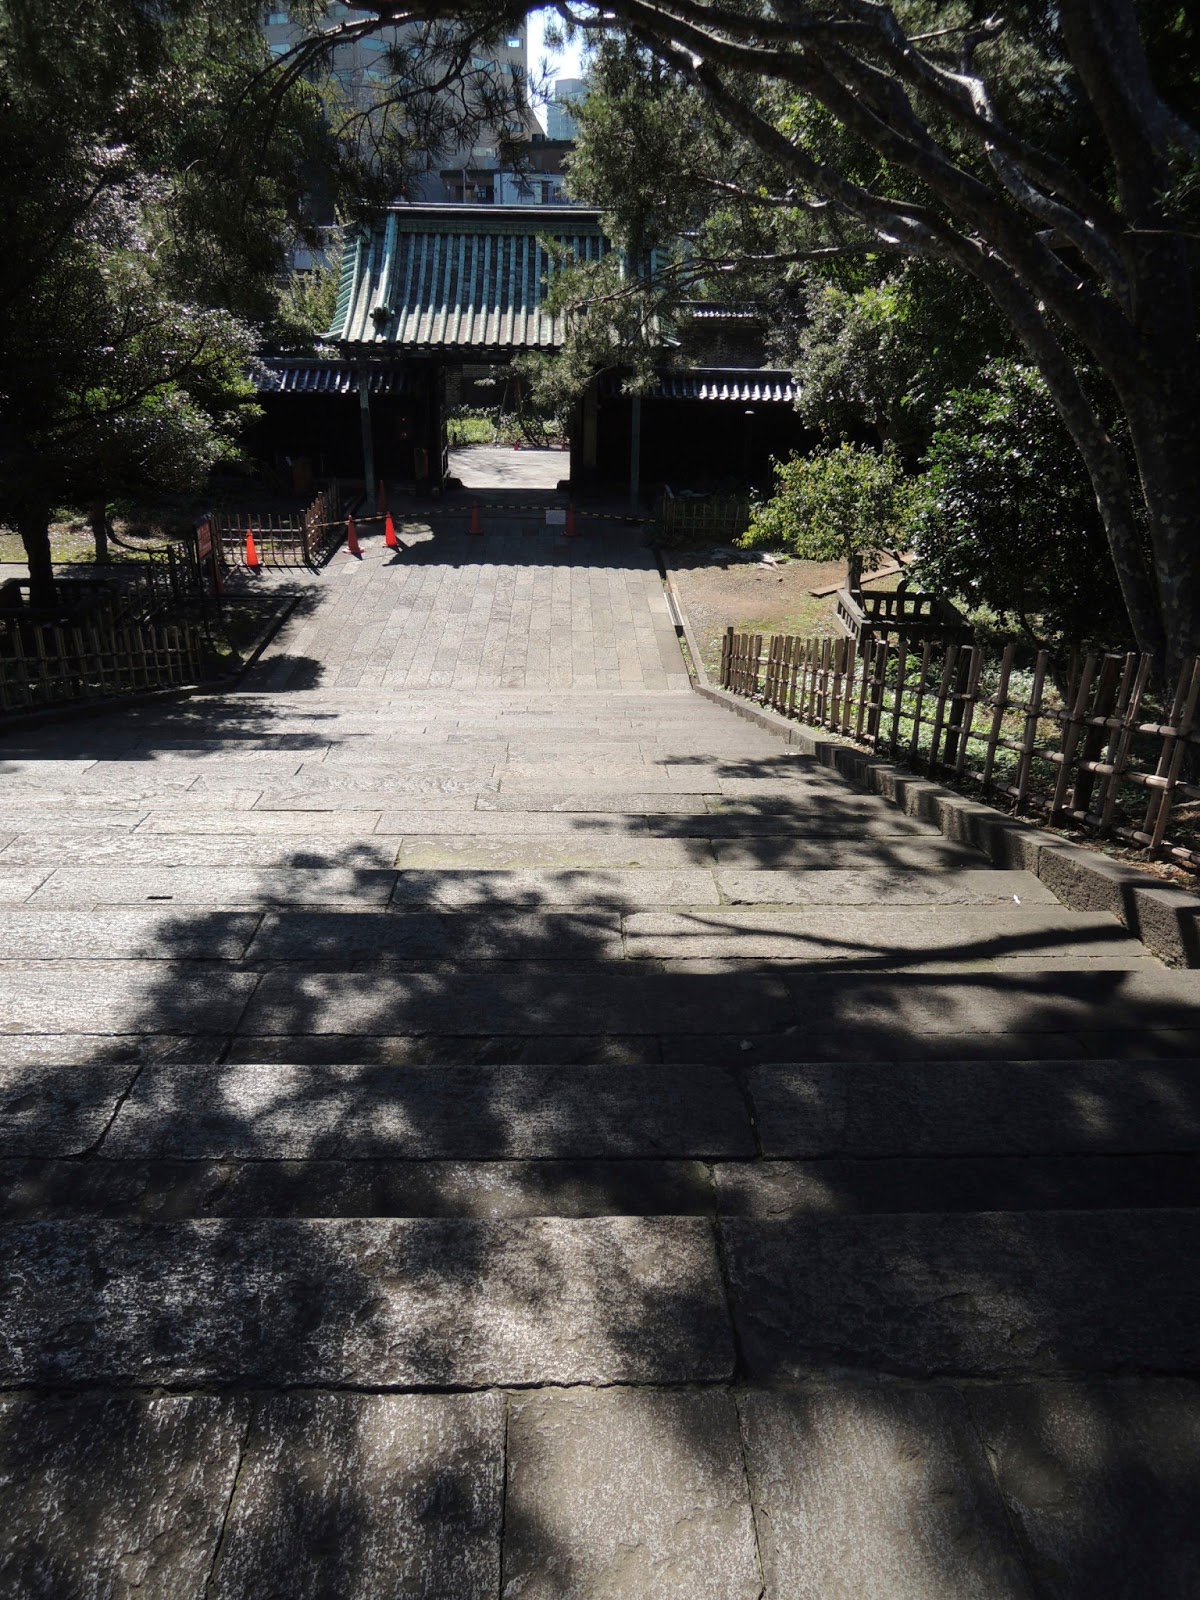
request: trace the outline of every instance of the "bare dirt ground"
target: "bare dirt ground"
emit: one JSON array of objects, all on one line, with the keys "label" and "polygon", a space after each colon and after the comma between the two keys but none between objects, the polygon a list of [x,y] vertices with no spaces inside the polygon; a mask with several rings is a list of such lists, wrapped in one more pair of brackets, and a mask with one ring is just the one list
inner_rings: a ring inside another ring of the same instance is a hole
[{"label": "bare dirt ground", "polygon": [[[845,583],[845,563],[784,560],[773,566],[758,561],[740,562],[732,555],[721,557],[707,549],[665,549],[661,555],[689,618],[707,670],[711,672],[719,665],[721,636],[731,624],[739,632],[758,632],[766,636],[782,633],[810,636],[834,634],[835,596],[815,597],[811,591]],[[875,581],[871,587],[893,587],[898,580],[895,576]]]}]

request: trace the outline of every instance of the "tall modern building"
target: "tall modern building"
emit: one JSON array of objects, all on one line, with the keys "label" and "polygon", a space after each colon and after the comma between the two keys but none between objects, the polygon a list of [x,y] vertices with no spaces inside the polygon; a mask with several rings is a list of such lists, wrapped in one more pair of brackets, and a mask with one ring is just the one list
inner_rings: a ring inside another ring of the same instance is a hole
[{"label": "tall modern building", "polygon": [[587,83],[584,79],[558,78],[554,86],[554,98],[546,105],[547,135],[552,140],[572,141],[576,136],[576,124],[573,107],[587,95]]},{"label": "tall modern building", "polygon": [[[505,193],[503,148],[513,140],[532,143],[541,131],[529,107],[507,119],[506,126],[482,130],[472,147],[443,150],[432,160],[428,170],[415,176],[407,199],[439,203],[503,203],[509,196]],[[355,109],[369,110],[389,80],[385,59],[389,49],[417,49],[420,32],[418,24],[410,24],[337,45],[329,68],[346,101]],[[479,70],[489,69],[502,76],[521,77],[527,73],[528,45],[525,23],[500,38],[487,56],[474,58],[472,65]],[[285,56],[304,36],[305,30],[284,7],[264,11],[264,30],[271,52]],[[324,25],[330,27],[367,18],[369,14],[342,3],[329,4]],[[543,191],[540,184],[532,190],[532,199],[541,200]]]}]

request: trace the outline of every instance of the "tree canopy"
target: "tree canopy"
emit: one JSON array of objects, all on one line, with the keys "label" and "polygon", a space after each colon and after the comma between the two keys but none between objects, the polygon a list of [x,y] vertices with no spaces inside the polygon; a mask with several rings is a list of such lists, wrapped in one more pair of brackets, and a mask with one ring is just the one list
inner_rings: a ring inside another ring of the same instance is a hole
[{"label": "tree canopy", "polygon": [[213,463],[234,451],[241,421],[254,396],[247,373],[260,337],[277,313],[286,246],[305,225],[304,183],[318,171],[329,146],[316,95],[302,83],[275,94],[257,6],[231,0],[193,0],[168,8],[143,0],[85,9],[56,0],[0,0],[0,142],[6,158],[0,213],[5,244],[0,269],[0,512],[16,521],[26,547],[37,603],[54,600],[46,522],[51,504],[110,495],[128,487],[189,488],[200,482]]}]

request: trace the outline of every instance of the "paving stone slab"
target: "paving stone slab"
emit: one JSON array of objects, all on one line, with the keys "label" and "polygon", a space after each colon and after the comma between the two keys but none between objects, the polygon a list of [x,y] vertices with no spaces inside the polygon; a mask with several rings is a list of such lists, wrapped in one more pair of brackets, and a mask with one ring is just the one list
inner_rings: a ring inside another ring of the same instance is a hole
[{"label": "paving stone slab", "polygon": [[832,961],[895,962],[910,965],[950,960],[998,962],[1019,957],[1125,957],[1139,962],[1147,958],[1145,950],[1109,913],[1075,913],[1054,905],[981,905],[821,908],[819,916],[811,909],[724,910],[681,913],[637,912],[624,919],[626,948],[630,957],[778,959],[809,962]]},{"label": "paving stone slab", "polygon": [[472,810],[468,812],[396,810],[384,809],[374,832],[385,835],[463,836],[498,837],[507,841],[533,836],[540,840],[560,837],[588,842],[595,838],[609,840],[631,835],[646,837],[648,828],[647,816],[636,813],[556,812]]},{"label": "paving stone slab", "polygon": [[0,1034],[0,1065],[7,1067],[121,1065],[139,1065],[149,1061],[177,1060],[192,1064],[216,1063],[224,1058],[229,1042],[225,1035],[198,1035],[40,1034]]},{"label": "paving stone slab", "polygon": [[732,1374],[733,1350],[711,1225],[700,1218],[605,1218],[580,1220],[532,1219],[498,1222],[432,1219],[37,1223],[6,1228],[0,1313],[0,1383],[278,1384],[383,1388],[457,1387],[543,1383],[662,1383],[722,1381]]},{"label": "paving stone slab", "polygon": [[262,1064],[195,1068],[146,1066],[104,1144],[104,1155],[266,1159],[282,1157],[529,1158],[752,1155],[755,1146],[742,1096],[732,1077],[715,1068],[662,1068],[649,1075],[643,1068],[610,1066],[322,1067]]},{"label": "paving stone slab", "polygon": [[659,1159],[503,1160],[376,1160],[355,1156],[350,1159],[224,1160],[0,1158],[0,1220],[11,1221],[80,1217],[138,1218],[161,1221],[202,1217],[463,1217],[470,1218],[713,1215],[713,1183],[708,1165],[698,1161]]},{"label": "paving stone slab", "polygon": [[[1108,1057],[1119,1053],[1108,1044],[1111,1035],[1167,1029],[1194,1031],[1200,1027],[1200,974],[1169,971],[1148,960],[1134,972],[1098,970],[1093,973],[1007,971],[1003,966],[981,968],[958,976],[914,973],[831,971],[815,976],[800,966],[776,968],[796,1002],[799,1039],[812,1031],[857,1033],[863,1040],[884,1043],[918,1035],[1071,1034],[1088,1042],[1080,1052]],[[1037,1048],[1027,1053],[1036,1056],[1046,1053]]]},{"label": "paving stone slab", "polygon": [[556,966],[521,962],[501,970],[482,965],[471,970],[448,967],[422,972],[373,974],[369,985],[349,983],[342,973],[267,972],[238,1030],[246,1036],[299,1034],[398,1035],[425,1033],[485,1036],[679,1034],[704,1035],[719,1027],[773,1028],[794,1021],[794,1011],[778,978],[771,972],[721,974],[719,983],[707,972],[661,972],[613,963],[580,967],[564,961]]},{"label": "paving stone slab", "polygon": [[982,1387],[965,1395],[973,1420],[993,1462],[995,1475],[1039,1596],[1052,1600],[1123,1600],[1127,1595],[1182,1596],[1200,1592],[1200,1390],[1194,1382],[1134,1378],[1122,1382]]},{"label": "paving stone slab", "polygon": [[890,870],[782,869],[734,870],[721,868],[716,875],[724,901],[730,905],[885,906],[976,905],[998,903],[1058,906],[1057,898],[1032,873],[991,869],[952,871]]},{"label": "paving stone slab", "polygon": [[649,825],[654,833],[677,837],[687,819],[691,828],[714,840],[744,840],[759,837],[776,837],[791,840],[851,840],[864,841],[913,840],[933,837],[933,828],[892,808],[879,814],[837,819],[828,814],[803,814],[794,809],[756,810],[750,802],[723,801],[718,807],[709,797],[707,815],[685,811],[677,798],[673,805],[646,806]]},{"label": "paving stone slab", "polygon": [[795,838],[785,835],[752,835],[748,837],[713,838],[711,847],[722,873],[735,869],[796,872],[825,871],[867,872],[882,871],[901,873],[911,870],[923,877],[959,869],[989,870],[980,852],[936,834],[919,837],[863,840],[856,838]]},{"label": "paving stone slab", "polygon": [[376,1395],[309,1393],[274,1396],[258,1401],[208,1594],[215,1600],[256,1600],[275,1591],[284,1574],[289,1600],[324,1600],[336,1594],[362,1600],[493,1600],[499,1587],[504,1467],[505,1405],[503,1395]]},{"label": "paving stone slab", "polygon": [[[237,960],[244,954],[259,923],[256,915],[209,912],[201,919],[182,917],[168,908],[149,910],[110,907],[98,912],[43,909],[37,904],[0,910],[0,972],[7,961],[38,959],[72,961],[145,959],[174,959]],[[52,997],[47,995],[48,1013],[55,1009]],[[65,968],[59,976],[65,981],[67,972]]]},{"label": "paving stone slab", "polygon": [[403,805],[409,813],[461,813],[474,817],[480,794],[473,790],[447,791],[407,791],[362,785],[343,788],[318,788],[306,784],[293,790],[274,787],[262,789],[256,808],[284,816],[307,817],[318,812],[343,811],[359,817],[368,812],[382,812],[388,808]]},{"label": "paving stone slab", "polygon": [[137,1070],[136,1065],[96,1064],[64,1067],[0,1065],[0,1155],[68,1156],[95,1146],[110,1123],[121,1096],[126,1093]]},{"label": "paving stone slab", "polygon": [[[447,772],[440,763],[430,771],[398,771],[387,767],[339,765],[306,761],[292,780],[283,783],[276,775],[268,784],[271,797],[291,796],[296,798],[327,793],[331,796],[369,791],[390,796],[390,804],[398,804],[397,796],[472,796],[483,791],[495,792],[496,783],[492,776],[493,763],[489,761],[458,772],[451,761]],[[197,793],[203,790],[206,780],[198,780]]]},{"label": "paving stone slab", "polygon": [[656,1064],[663,1058],[659,1039],[654,1035],[576,1034],[474,1034],[428,1033],[400,1035],[376,1032],[368,1035],[319,1034],[234,1037],[223,1060],[252,1063],[271,1061],[287,1064],[341,1065],[348,1061],[383,1065],[533,1065]]},{"label": "paving stone slab", "polygon": [[228,869],[234,849],[239,868],[391,869],[395,864],[396,842],[371,836],[372,819],[357,835],[345,836],[286,832],[281,838],[252,833],[238,839],[234,847],[227,833],[120,833],[113,830],[80,830],[53,835],[26,833],[17,836],[0,860],[45,865],[44,877],[53,869],[67,866],[157,868],[195,867]]},{"label": "paving stone slab", "polygon": [[696,867],[711,868],[712,854],[702,841],[653,839],[643,832],[624,832],[614,835],[579,830],[567,835],[555,835],[547,839],[527,836],[510,839],[495,836],[463,837],[435,835],[406,836],[399,841],[396,863],[404,873],[423,873],[443,880],[450,873],[551,872],[636,869],[655,872],[667,872]]},{"label": "paving stone slab", "polygon": [[612,1390],[524,1394],[511,1400],[502,1594],[528,1600],[645,1600],[759,1600],[762,1589],[734,1403],[728,1392],[674,1392]]},{"label": "paving stone slab", "polygon": [[350,912],[268,915],[251,949],[251,959],[261,963],[302,962],[329,970],[353,964],[357,968],[414,960],[617,960],[623,957],[619,909],[603,910],[546,911],[522,908],[519,903],[508,909],[501,904],[473,912],[404,910],[376,913],[367,908]]},{"label": "paving stone slab", "polygon": [[1200,1372],[1200,1285],[1191,1266],[1200,1243],[1200,1210],[831,1216],[769,1221],[730,1219],[721,1223],[740,1343],[752,1381],[785,1382],[831,1367],[928,1377],[1107,1372]]},{"label": "paving stone slab", "polygon": [[71,965],[66,972],[60,962],[35,960],[4,962],[0,1001],[0,1034],[203,1034],[232,1033],[258,980],[258,975],[233,971],[218,964],[199,970],[170,959],[167,951],[158,961],[90,961]]},{"label": "paving stone slab", "polygon": [[740,1397],[739,1406],[767,1598],[775,1600],[1035,1600],[1040,1593],[1029,1581],[987,1462],[959,1395],[946,1387],[922,1391],[839,1382],[786,1395],[753,1390]]},{"label": "paving stone slab", "polygon": [[1070,1152],[1188,1151],[1200,1149],[1200,1066],[1194,1063],[1093,1061],[966,1061],[893,1064],[762,1065],[748,1068],[747,1082],[763,1152],[768,1156],[1035,1154]]},{"label": "paving stone slab", "polygon": [[640,790],[602,790],[552,793],[539,786],[534,793],[480,793],[477,797],[477,813],[575,813],[664,814],[705,816],[705,809],[702,796]]},{"label": "paving stone slab", "polygon": [[245,1398],[196,1395],[134,1396],[90,1393],[62,1396],[0,1396],[0,1591],[7,1596],[86,1600],[203,1600],[246,1432],[250,1404]]},{"label": "paving stone slab", "polygon": [[355,867],[322,870],[309,868],[177,867],[116,866],[112,867],[61,867],[52,874],[31,901],[29,906],[114,905],[151,900],[174,902],[181,905],[260,906],[274,904],[312,903],[387,904],[395,879],[395,872]]},{"label": "paving stone slab", "polygon": [[641,794],[698,795],[718,792],[715,780],[703,774],[690,775],[685,768],[678,775],[664,768],[640,761],[579,760],[564,752],[556,763],[508,760],[497,768],[500,794],[540,797],[549,788],[574,788],[591,793],[636,791]]},{"label": "paving stone slab", "polygon": [[1193,1207],[1200,1192],[1200,1154],[1156,1151],[1147,1155],[898,1157],[857,1159],[765,1160],[718,1163],[712,1168],[719,1212],[726,1215],[765,1218],[827,1213],[947,1212],[1144,1209],[1158,1207]]},{"label": "paving stone slab", "polygon": [[720,904],[712,873],[700,867],[665,871],[642,868],[628,870],[556,871],[515,870],[495,872],[460,870],[451,873],[408,869],[397,876],[392,897],[392,907],[427,906],[454,908],[486,906],[529,907],[568,905],[579,907],[633,909],[650,906]]},{"label": "paving stone slab", "polygon": [[51,864],[44,862],[31,866],[10,865],[0,861],[0,906],[19,906],[31,896],[51,873]]},{"label": "paving stone slab", "polygon": [[349,835],[368,838],[375,832],[381,810],[318,810],[299,812],[283,812],[260,808],[228,814],[215,807],[174,807],[169,810],[146,813],[138,831],[141,836],[170,834],[201,835],[271,835],[274,839],[301,840],[306,836]]}]

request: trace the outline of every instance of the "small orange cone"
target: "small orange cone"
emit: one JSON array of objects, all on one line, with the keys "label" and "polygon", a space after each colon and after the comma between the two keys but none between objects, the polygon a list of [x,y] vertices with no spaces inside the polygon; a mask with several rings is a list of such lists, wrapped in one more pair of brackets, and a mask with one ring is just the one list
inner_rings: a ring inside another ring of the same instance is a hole
[{"label": "small orange cone", "polygon": [[258,570],[261,565],[252,530],[248,530],[246,536],[245,555],[244,559],[246,567],[252,570]]},{"label": "small orange cone", "polygon": [[358,538],[354,519],[352,515],[347,518],[346,542],[348,551],[351,556],[361,558],[362,553]]},{"label": "small orange cone", "polygon": [[381,515],[386,513],[388,509],[388,499],[386,487],[384,480],[380,479],[377,486],[377,513]]},{"label": "small orange cone", "polygon": [[481,535],[483,531],[479,508],[478,501],[473,501],[469,529],[469,533],[473,535]]},{"label": "small orange cone", "polygon": [[566,513],[565,532],[565,537],[574,537],[578,536],[578,531],[576,521],[576,513],[573,504],[569,502]]},{"label": "small orange cone", "polygon": [[390,511],[386,513],[385,532],[385,543],[388,548],[394,549],[398,548],[398,541]]}]

